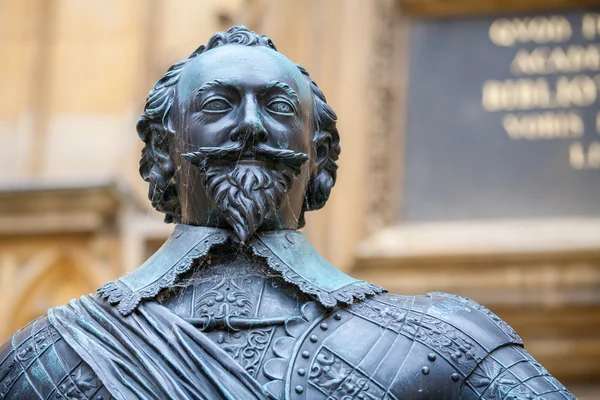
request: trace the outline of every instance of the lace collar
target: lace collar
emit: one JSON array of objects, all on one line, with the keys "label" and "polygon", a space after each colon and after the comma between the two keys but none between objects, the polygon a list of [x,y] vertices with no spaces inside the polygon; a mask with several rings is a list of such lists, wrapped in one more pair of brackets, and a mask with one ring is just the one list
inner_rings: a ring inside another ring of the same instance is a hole
[{"label": "lace collar", "polygon": [[[315,298],[319,303],[328,308],[333,308],[339,303],[350,304],[356,300],[362,300],[368,295],[383,293],[385,289],[370,283],[352,278],[341,271],[328,262],[315,250],[302,233],[291,230],[260,232],[249,244],[255,254],[265,258],[269,267],[281,274],[284,280],[296,286],[303,292]],[[185,225],[177,225],[173,233],[164,245],[138,269],[116,280],[108,282],[98,289],[98,295],[117,307],[121,314],[127,315],[135,310],[140,301],[154,298],[160,291],[173,285],[180,275],[190,270],[195,260],[204,258],[214,245],[226,243],[234,237],[233,232],[223,229]]]}]

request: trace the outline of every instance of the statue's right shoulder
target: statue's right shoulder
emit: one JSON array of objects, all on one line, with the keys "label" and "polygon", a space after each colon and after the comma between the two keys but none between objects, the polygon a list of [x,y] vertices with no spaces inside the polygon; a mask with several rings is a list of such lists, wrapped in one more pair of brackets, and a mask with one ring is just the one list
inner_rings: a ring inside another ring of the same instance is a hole
[{"label": "statue's right shoulder", "polygon": [[65,399],[69,398],[86,399],[111,399],[110,395],[90,368],[67,343],[49,322],[46,316],[42,316],[18,331],[0,347],[0,399]]}]

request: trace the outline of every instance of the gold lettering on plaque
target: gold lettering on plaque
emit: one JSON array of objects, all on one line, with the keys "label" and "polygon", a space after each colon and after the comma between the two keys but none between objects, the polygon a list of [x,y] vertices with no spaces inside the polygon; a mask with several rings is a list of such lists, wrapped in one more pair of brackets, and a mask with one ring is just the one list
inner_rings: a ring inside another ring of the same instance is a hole
[{"label": "gold lettering on plaque", "polygon": [[518,115],[512,114],[505,115],[502,119],[502,124],[509,137],[514,140],[518,140],[522,139],[529,140],[562,139],[569,138],[579,138],[583,136],[584,130],[584,123],[580,115],[575,112],[562,112],[558,113],[552,112],[546,112],[544,113],[530,113]]},{"label": "gold lettering on plaque", "polygon": [[504,47],[511,47],[520,43],[533,43],[542,44],[563,42],[571,38],[572,34],[572,30],[570,22],[564,17],[559,15],[546,17],[542,16],[519,18],[501,18],[496,20],[490,25],[489,32],[489,38],[496,45]]},{"label": "gold lettering on plaque", "polygon": [[521,110],[541,108],[548,108],[552,106],[551,101],[551,92],[547,80],[543,78],[533,79],[524,78],[522,79],[509,79],[501,81],[495,80],[489,80],[484,83],[482,93],[482,104],[485,110],[490,111],[513,110]]},{"label": "gold lettering on plaque", "polygon": [[581,75],[573,78],[564,77],[560,77],[557,79],[556,90],[556,97],[557,105],[561,107],[585,107],[594,103],[597,98],[597,88],[596,83],[592,77],[585,75]]},{"label": "gold lettering on plaque", "polygon": [[558,73],[577,73],[585,71],[600,71],[600,44],[590,44],[586,46],[578,45],[571,45],[564,49],[560,47],[553,48],[547,47],[538,47],[530,51],[523,49],[519,50],[515,56],[511,64],[511,72],[518,75],[540,75]]},{"label": "gold lettering on plaque", "polygon": [[586,169],[600,169],[600,142],[596,141],[589,143],[587,150],[581,142],[572,143],[569,149],[569,162],[572,168],[579,170]]},{"label": "gold lettering on plaque", "polygon": [[[573,37],[573,29],[579,29],[578,23],[572,24],[566,17],[559,15],[518,18],[498,18],[491,23],[488,30],[489,38],[493,44],[503,47],[517,47],[510,63],[510,71],[514,77],[509,79],[486,80],[482,85],[481,102],[483,109],[489,112],[505,112],[500,122],[509,139],[525,141],[573,139],[577,140],[569,145],[569,163],[572,168],[578,170],[600,169],[600,140],[585,143],[580,141],[585,136],[585,123],[580,110],[597,104],[600,90],[600,19],[600,12],[589,12],[581,17],[581,34],[585,40],[594,42],[569,44],[565,42]],[[600,110],[595,116],[595,132],[600,135]],[[547,75],[560,75],[555,77]]]},{"label": "gold lettering on plaque", "polygon": [[595,79],[586,75],[579,75],[571,78],[564,76],[558,77],[555,87],[551,87],[548,81],[544,78],[537,78],[533,79],[527,78],[499,80],[489,80],[484,82],[482,90],[482,105],[485,110],[490,112],[557,108],[584,107],[592,105],[598,99],[598,90],[600,86],[600,79]]},{"label": "gold lettering on plaque", "polygon": [[572,168],[577,169],[583,169],[585,165],[585,157],[583,147],[580,142],[576,142],[571,145],[569,149],[569,161]]},{"label": "gold lettering on plaque", "polygon": [[585,13],[582,19],[582,33],[585,38],[589,40],[592,40],[600,37],[600,13]]}]

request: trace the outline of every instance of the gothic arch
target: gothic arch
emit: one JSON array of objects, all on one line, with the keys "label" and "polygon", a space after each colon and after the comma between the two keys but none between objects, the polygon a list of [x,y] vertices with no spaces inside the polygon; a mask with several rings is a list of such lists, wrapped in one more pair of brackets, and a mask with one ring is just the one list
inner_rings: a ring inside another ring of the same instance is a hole
[{"label": "gothic arch", "polygon": [[20,290],[14,294],[9,308],[10,314],[7,319],[7,324],[11,326],[11,330],[19,329],[28,322],[45,313],[48,308],[66,303],[72,298],[94,291],[106,278],[93,260],[82,251],[75,249],[55,249],[40,253],[23,265],[19,274]]}]

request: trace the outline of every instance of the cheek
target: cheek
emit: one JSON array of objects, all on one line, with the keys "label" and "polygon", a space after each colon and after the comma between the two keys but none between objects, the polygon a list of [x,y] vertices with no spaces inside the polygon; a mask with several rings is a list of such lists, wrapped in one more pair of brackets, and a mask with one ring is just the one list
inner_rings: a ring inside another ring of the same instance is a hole
[{"label": "cheek", "polygon": [[302,152],[309,153],[311,152],[313,133],[312,128],[309,117],[302,117],[294,121],[293,127],[294,135],[298,143],[301,144]]},{"label": "cheek", "polygon": [[275,141],[278,148],[287,149],[290,147],[290,143],[289,138],[287,135],[278,135],[278,136]]},{"label": "cheek", "polygon": [[226,116],[219,118],[215,118],[215,116],[207,116],[200,113],[196,113],[188,120],[187,140],[190,145],[198,147],[206,147],[222,145],[230,140],[230,133],[235,125],[234,119]]},{"label": "cheek", "polygon": [[310,146],[310,139],[309,128],[300,117],[284,121],[277,121],[276,119],[272,119],[269,123],[267,128],[269,132],[270,140],[271,144],[280,148],[290,149],[295,151],[308,153]]}]

